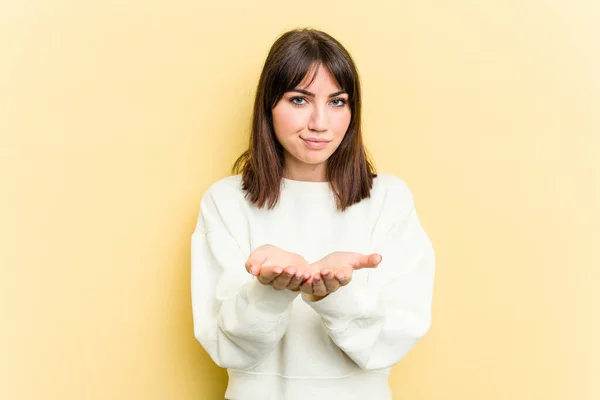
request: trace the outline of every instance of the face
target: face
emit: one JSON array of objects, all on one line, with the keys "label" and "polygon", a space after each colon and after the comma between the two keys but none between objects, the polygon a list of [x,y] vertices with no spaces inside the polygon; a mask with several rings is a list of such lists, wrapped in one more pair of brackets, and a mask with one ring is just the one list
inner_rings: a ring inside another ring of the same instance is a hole
[{"label": "face", "polygon": [[308,73],[302,82],[293,90],[285,93],[282,98],[272,110],[275,134],[277,139],[284,149],[284,177],[295,180],[312,181],[326,181],[326,161],[335,152],[345,135],[351,119],[351,111],[348,102],[348,94],[342,91],[337,85],[335,79],[325,67],[320,66],[312,83],[307,87],[312,74]]}]

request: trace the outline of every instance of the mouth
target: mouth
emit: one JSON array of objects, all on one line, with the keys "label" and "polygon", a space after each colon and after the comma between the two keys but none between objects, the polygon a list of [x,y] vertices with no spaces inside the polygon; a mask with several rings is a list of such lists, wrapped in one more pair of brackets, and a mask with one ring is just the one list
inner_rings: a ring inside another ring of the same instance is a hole
[{"label": "mouth", "polygon": [[307,139],[301,138],[309,148],[314,149],[321,149],[327,146],[327,145],[331,142],[326,140],[320,139],[313,139],[309,138]]}]

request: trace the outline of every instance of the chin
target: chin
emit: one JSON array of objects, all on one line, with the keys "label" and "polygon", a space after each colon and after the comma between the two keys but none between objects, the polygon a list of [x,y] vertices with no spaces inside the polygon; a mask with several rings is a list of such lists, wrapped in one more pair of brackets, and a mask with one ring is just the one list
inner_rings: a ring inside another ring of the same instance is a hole
[{"label": "chin", "polygon": [[329,157],[329,155],[325,156],[321,155],[317,157],[315,156],[309,156],[299,157],[298,159],[302,162],[306,164],[316,165],[325,162]]},{"label": "chin", "polygon": [[288,156],[303,164],[312,165],[317,165],[327,161],[327,159],[332,155],[328,152],[312,151],[307,151],[304,149],[299,149],[295,148],[293,152],[286,151]]}]

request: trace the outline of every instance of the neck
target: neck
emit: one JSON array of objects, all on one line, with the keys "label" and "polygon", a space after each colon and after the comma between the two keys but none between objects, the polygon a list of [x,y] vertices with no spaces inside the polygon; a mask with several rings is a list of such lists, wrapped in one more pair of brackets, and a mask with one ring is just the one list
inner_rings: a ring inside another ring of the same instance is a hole
[{"label": "neck", "polygon": [[287,179],[298,181],[317,182],[327,182],[326,169],[326,163],[317,164],[315,165],[307,164],[301,165],[295,164],[291,162],[286,162],[284,169],[283,177]]}]

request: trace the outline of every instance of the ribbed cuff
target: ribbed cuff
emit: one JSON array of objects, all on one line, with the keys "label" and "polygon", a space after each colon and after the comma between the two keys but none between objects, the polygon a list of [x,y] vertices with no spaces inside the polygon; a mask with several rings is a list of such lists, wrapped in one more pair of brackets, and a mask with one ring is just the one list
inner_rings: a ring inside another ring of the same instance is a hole
[{"label": "ribbed cuff", "polygon": [[364,316],[371,316],[376,309],[379,298],[379,293],[374,292],[367,287],[354,287],[349,286],[341,288],[322,299],[317,301],[307,301],[305,298],[306,303],[321,316],[327,327],[334,330],[342,328],[346,326],[354,319]]},{"label": "ribbed cuff", "polygon": [[255,307],[264,317],[271,319],[277,319],[283,314],[289,313],[293,302],[300,292],[296,292],[291,290],[286,289],[279,291],[275,290],[270,286],[261,284],[256,278],[250,284],[248,291],[248,297],[249,303]]}]

